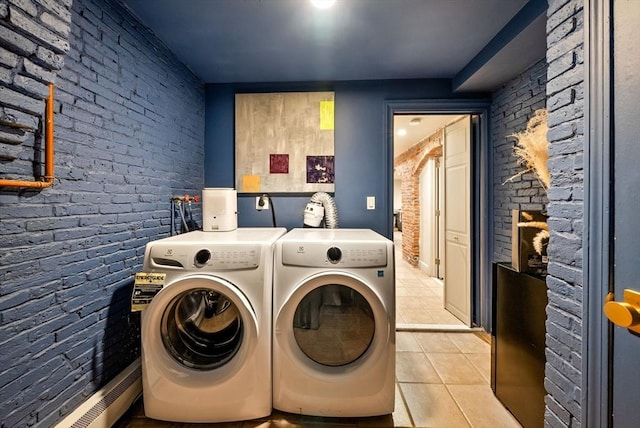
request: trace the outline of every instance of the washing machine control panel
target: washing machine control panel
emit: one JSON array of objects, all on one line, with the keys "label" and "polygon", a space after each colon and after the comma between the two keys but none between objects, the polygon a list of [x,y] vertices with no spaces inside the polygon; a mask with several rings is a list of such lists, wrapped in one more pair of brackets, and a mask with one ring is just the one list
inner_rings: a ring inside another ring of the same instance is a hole
[{"label": "washing machine control panel", "polygon": [[245,269],[258,267],[260,263],[261,251],[260,245],[226,245],[211,248],[211,257],[206,266],[210,268],[218,270],[233,269]]},{"label": "washing machine control panel", "polygon": [[341,268],[356,267],[386,267],[388,263],[388,247],[386,243],[363,242],[347,242],[336,244],[327,243],[299,242],[282,242],[282,263],[285,265],[311,267],[337,267]]},{"label": "washing machine control panel", "polygon": [[226,245],[206,246],[201,247],[165,244],[155,246],[150,250],[151,268],[184,269],[195,267],[206,271],[221,270],[248,269],[256,268],[260,265],[261,253],[261,246],[257,244]]}]

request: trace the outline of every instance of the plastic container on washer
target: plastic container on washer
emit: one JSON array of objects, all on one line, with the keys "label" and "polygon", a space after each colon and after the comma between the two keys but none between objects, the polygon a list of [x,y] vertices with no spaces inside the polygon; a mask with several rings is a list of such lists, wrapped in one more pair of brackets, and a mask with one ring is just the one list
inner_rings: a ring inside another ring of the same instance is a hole
[{"label": "plastic container on washer", "polygon": [[229,188],[204,188],[202,194],[202,203],[203,231],[210,232],[230,231],[237,229],[237,193],[235,189]]}]

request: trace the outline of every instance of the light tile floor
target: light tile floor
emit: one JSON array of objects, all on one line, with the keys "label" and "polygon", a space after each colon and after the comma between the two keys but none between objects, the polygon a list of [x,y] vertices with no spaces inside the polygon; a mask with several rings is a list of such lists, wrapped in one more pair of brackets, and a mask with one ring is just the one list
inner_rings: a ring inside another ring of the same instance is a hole
[{"label": "light tile floor", "polygon": [[402,259],[402,234],[396,230],[394,236],[396,267],[396,323],[401,327],[406,325],[440,326],[444,325],[460,327],[464,325],[460,320],[444,309],[443,298],[443,286],[441,282],[432,278],[422,271]]},{"label": "light tile floor", "polygon": [[[306,427],[421,427],[444,428],[483,427],[520,428],[520,425],[495,397],[490,387],[490,352],[489,335],[482,333],[437,331],[439,326],[462,326],[461,322],[442,308],[442,286],[419,270],[402,261],[396,244],[397,324],[428,324],[427,331],[398,331],[396,335],[396,403],[394,412],[390,415],[370,418],[325,418],[305,416],[274,411],[269,418],[235,423],[211,424],[186,424],[162,422],[146,418],[140,399],[116,425],[116,428],[158,427],[217,427],[227,428]],[[400,235],[396,234],[394,240],[400,239]]]},{"label": "light tile floor", "polygon": [[[490,387],[490,344],[484,339],[486,335],[458,332],[453,333],[437,332],[397,332],[396,367],[396,378],[412,425],[405,426],[429,427],[520,427],[516,420],[501,404],[495,397]],[[404,409],[398,409],[393,413],[394,421],[397,412]]]},{"label": "light tile floor", "polygon": [[326,418],[305,416],[274,411],[269,418],[235,423],[209,424],[186,424],[155,421],[145,417],[142,402],[136,403],[129,412],[115,427],[119,428],[160,427],[222,427],[226,428],[307,427],[406,427],[461,428],[465,427],[482,428],[520,428],[519,424],[495,397],[490,387],[490,344],[484,339],[485,335],[469,332],[398,332],[396,344],[396,404],[394,412],[390,415],[367,418]]}]

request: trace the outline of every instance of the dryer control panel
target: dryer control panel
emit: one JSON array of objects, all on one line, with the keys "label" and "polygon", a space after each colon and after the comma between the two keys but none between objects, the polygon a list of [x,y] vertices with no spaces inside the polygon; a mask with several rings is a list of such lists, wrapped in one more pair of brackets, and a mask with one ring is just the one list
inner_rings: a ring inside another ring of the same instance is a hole
[{"label": "dryer control panel", "polygon": [[282,242],[282,263],[285,265],[307,267],[330,267],[341,268],[364,267],[386,267],[388,263],[388,252],[390,247],[386,243],[363,242],[318,243],[310,242]]}]

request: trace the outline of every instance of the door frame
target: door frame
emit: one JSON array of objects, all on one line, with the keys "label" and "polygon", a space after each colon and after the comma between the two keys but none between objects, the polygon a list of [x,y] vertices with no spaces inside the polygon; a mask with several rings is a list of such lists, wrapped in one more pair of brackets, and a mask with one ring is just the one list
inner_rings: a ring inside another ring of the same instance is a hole
[{"label": "door frame", "polygon": [[610,426],[611,407],[609,361],[609,344],[612,328],[603,313],[604,299],[611,286],[612,262],[612,232],[610,211],[612,194],[610,190],[611,166],[610,138],[611,98],[610,25],[611,13],[610,0],[584,0],[585,62],[585,126],[585,181],[584,185],[585,205],[583,259],[587,261],[584,266],[583,276],[587,285],[583,290],[583,344],[582,385],[583,396],[581,420],[584,426]]},{"label": "door frame", "polygon": [[[453,99],[449,100],[435,99],[420,99],[416,100],[397,100],[384,102],[384,129],[388,174],[386,182],[386,192],[387,200],[393,200],[393,114],[458,114],[477,115],[480,119],[480,142],[472,151],[471,220],[472,227],[471,240],[471,291],[472,297],[471,319],[472,325],[480,325],[487,331],[491,331],[492,289],[492,273],[491,264],[493,252],[493,222],[489,221],[482,222],[481,219],[489,219],[493,208],[492,178],[491,173],[492,163],[489,122],[491,101],[486,99]],[[387,214],[388,230],[392,230],[393,208],[389,205]]]}]

